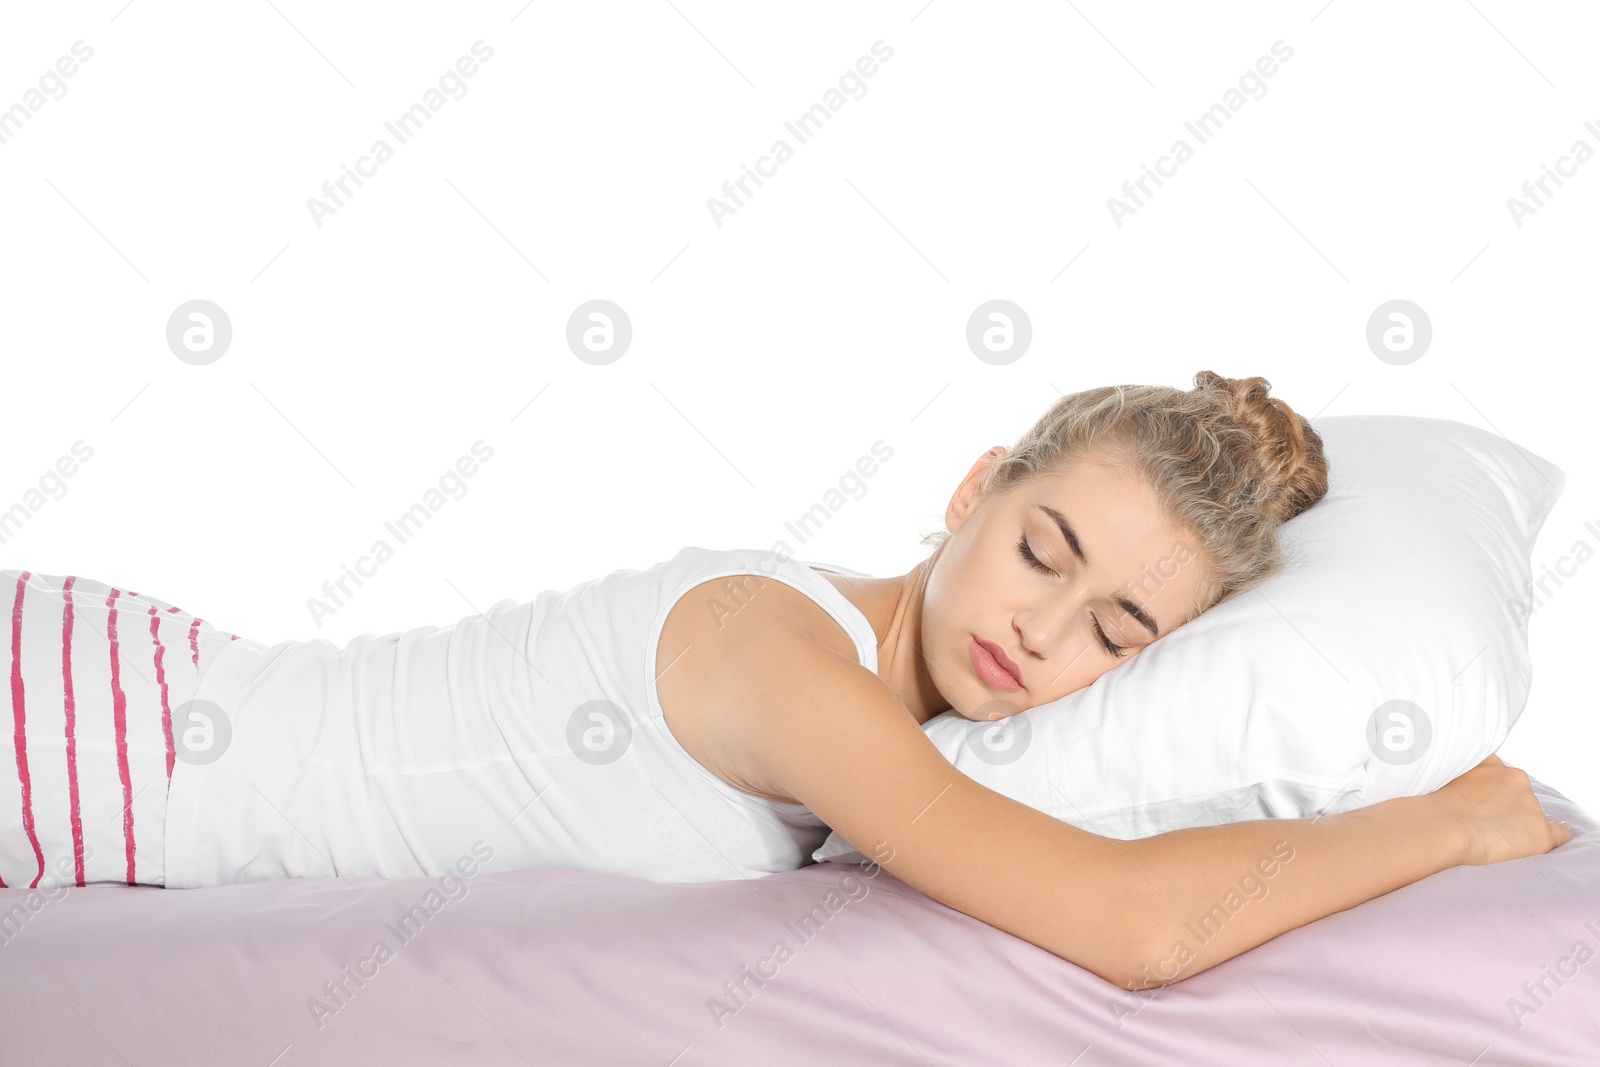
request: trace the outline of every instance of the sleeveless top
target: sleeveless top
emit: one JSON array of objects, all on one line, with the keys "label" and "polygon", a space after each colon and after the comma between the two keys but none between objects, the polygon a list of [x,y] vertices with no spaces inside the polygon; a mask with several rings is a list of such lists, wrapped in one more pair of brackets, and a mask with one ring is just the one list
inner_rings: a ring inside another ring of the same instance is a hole
[{"label": "sleeveless top", "polygon": [[493,869],[573,867],[672,882],[750,878],[807,865],[830,831],[807,807],[765,798],[733,786],[694,759],[670,732],[657,698],[656,645],[669,609],[694,585],[724,576],[729,611],[770,579],[789,585],[817,601],[852,637],[862,667],[877,672],[874,628],[849,599],[806,563],[765,550],[688,547],[652,567],[622,570],[520,603],[508,598],[445,627],[424,626],[380,636],[361,634],[342,648],[323,638],[266,644],[245,638],[204,642],[194,704],[206,717],[175,714],[174,729],[205,727],[193,752],[181,747],[170,785],[164,853],[167,887],[183,888],[293,877],[444,875],[463,860]]}]

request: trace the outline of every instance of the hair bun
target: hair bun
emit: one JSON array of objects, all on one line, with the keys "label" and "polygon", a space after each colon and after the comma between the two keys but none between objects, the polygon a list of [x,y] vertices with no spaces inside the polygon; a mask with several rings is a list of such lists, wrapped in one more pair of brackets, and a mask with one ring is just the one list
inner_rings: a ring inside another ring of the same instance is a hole
[{"label": "hair bun", "polygon": [[1226,418],[1252,434],[1260,442],[1262,463],[1271,486],[1269,496],[1272,508],[1281,522],[1295,516],[1319,501],[1327,493],[1327,466],[1321,437],[1308,421],[1280,399],[1269,396],[1270,382],[1260,375],[1235,380],[1204,369],[1195,375],[1195,389],[1215,392]]}]

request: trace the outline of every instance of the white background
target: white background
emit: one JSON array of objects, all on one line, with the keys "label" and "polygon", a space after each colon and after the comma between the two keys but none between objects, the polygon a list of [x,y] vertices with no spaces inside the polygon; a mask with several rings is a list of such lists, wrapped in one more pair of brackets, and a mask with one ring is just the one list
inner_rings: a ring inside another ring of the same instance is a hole
[{"label": "white background", "polygon": [[[263,642],[442,625],[498,602],[667,558],[680,547],[790,546],[797,556],[888,576],[915,565],[957,482],[987,446],[1010,443],[1062,392],[1127,381],[1188,386],[1197,369],[1266,378],[1306,416],[1388,412],[1449,418],[1499,432],[1565,468],[1569,482],[1534,555],[1535,571],[1600,538],[1592,317],[1599,160],[1584,165],[1518,227],[1506,202],[1600,124],[1592,6],[1494,2],[1183,5],[899,3],[756,5],[677,0],[604,4],[318,5],[292,0],[214,4],[114,0],[80,5],[5,5],[0,33],[0,109],[15,105],[81,39],[94,53],[0,148],[0,382],[0,509],[12,507],[81,438],[94,454],[0,550],[0,565],[90,576],[155,595]],[[1531,619],[1535,692],[1501,756],[1600,812],[1594,667],[1596,565],[1586,562]],[[320,626],[306,603],[359,558],[481,438],[494,457]],[[1398,297],[1425,308],[1435,334],[1423,358],[1401,367],[1376,359],[1363,334],[1373,308]],[[564,338],[573,309],[597,297],[624,307],[635,334],[625,355],[602,367],[575,358]],[[230,349],[205,367],[179,361],[165,343],[168,316],[190,299],[215,301],[233,323]],[[1017,362],[994,367],[966,347],[967,316],[995,297],[1026,309],[1034,340]],[[786,530],[882,439],[894,455],[809,541]],[[494,53],[404,145],[385,130],[481,40]],[[1294,52],[1208,142],[1183,127],[1217,102],[1281,40]],[[785,130],[881,42],[894,52],[806,144]],[[1182,136],[1196,153],[1119,228],[1106,204]],[[396,153],[318,227],[306,203],[382,137]],[[795,154],[718,227],[706,204],[781,137]],[[1429,612],[1400,591],[1374,611]]]}]

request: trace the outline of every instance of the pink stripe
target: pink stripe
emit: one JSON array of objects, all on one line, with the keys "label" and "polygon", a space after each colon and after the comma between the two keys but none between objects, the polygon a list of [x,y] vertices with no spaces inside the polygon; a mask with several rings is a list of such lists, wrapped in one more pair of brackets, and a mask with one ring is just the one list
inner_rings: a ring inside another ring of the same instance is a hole
[{"label": "pink stripe", "polygon": [[21,630],[24,590],[29,571],[22,571],[18,578],[12,616],[13,627],[12,640],[12,666],[11,681],[14,721],[14,747],[21,789],[22,814],[24,826],[38,861],[38,871],[30,887],[36,888],[44,872],[44,860],[35,829],[32,807],[31,784],[27,760],[25,723],[26,719],[24,689],[21,665]]},{"label": "pink stripe", "polygon": [[201,620],[197,617],[192,621],[189,633],[190,644],[192,651],[192,657],[194,665],[198,668],[198,654],[197,635]]},{"label": "pink stripe", "polygon": [[161,695],[163,731],[166,744],[166,772],[169,784],[172,776],[175,759],[175,750],[172,729],[168,687],[165,676],[164,663],[165,648],[160,639],[159,632],[159,610],[153,605],[149,609],[151,639],[155,646],[154,662],[157,679]]},{"label": "pink stripe", "polygon": [[85,886],[84,850],[76,759],[75,716],[75,701],[71,661],[72,636],[74,619],[72,593],[75,576],[66,576],[62,589],[64,602],[62,648],[65,717],[66,721],[66,749],[69,784],[69,810],[74,843],[76,885]]},{"label": "pink stripe", "polygon": [[107,624],[110,649],[111,684],[114,707],[114,721],[119,773],[123,788],[124,801],[123,818],[127,867],[127,884],[136,885],[135,868],[135,844],[133,825],[131,777],[127,753],[126,724],[126,698],[120,684],[120,672],[116,600],[120,592],[113,587],[106,601],[109,611]]}]

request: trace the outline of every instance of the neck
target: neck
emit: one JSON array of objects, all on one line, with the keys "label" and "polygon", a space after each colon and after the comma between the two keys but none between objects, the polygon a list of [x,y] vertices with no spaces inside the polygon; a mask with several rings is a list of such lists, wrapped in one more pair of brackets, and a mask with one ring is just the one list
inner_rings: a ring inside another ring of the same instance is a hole
[{"label": "neck", "polygon": [[879,677],[901,701],[919,726],[950,707],[932,680],[921,644],[922,609],[931,560],[924,560],[903,575],[888,578],[862,579],[839,575],[823,575],[835,584],[871,623],[877,640]]}]

